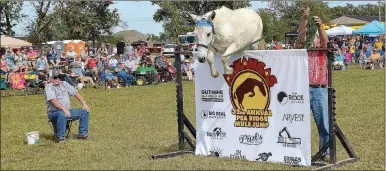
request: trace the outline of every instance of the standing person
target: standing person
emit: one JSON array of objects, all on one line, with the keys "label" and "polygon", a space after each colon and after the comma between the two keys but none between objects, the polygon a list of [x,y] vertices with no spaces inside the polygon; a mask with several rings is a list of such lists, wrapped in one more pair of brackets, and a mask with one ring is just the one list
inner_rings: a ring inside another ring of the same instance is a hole
[{"label": "standing person", "polygon": [[[319,134],[319,150],[328,142],[329,136],[329,130],[328,107],[328,95],[326,87],[314,85],[310,85],[310,105]],[[321,20],[316,16],[312,16],[318,28],[318,32],[314,39],[312,47],[321,48],[327,48],[327,44],[328,40],[327,36],[322,26]],[[299,36],[297,42],[297,48],[304,48],[304,43],[306,42],[307,38],[306,32],[307,20],[309,13],[308,7],[306,10],[303,10],[302,18],[302,22],[299,26],[299,31],[298,29]],[[322,157],[325,160],[329,160],[329,149]],[[311,70],[314,68],[308,68]]]},{"label": "standing person", "polygon": [[117,50],[116,51],[118,55],[120,55],[124,54],[125,43],[123,42],[118,42],[116,46]]},{"label": "standing person", "polygon": [[[60,73],[55,68],[52,72],[49,83],[45,86],[45,98],[47,106],[48,117],[51,122],[56,124],[56,142],[66,142],[67,140],[65,137],[67,119],[78,120],[80,121],[79,125],[78,136],[79,139],[87,139],[88,137],[89,111],[90,111],[89,107],[83,97],[76,91],[77,90],[65,81],[60,81]],[[75,109],[71,109],[70,100],[70,95],[76,97],[81,104],[82,108]]]},{"label": "standing person", "polygon": [[133,46],[129,43],[126,47],[126,54],[127,54],[129,58],[133,56],[134,55],[133,52]]}]

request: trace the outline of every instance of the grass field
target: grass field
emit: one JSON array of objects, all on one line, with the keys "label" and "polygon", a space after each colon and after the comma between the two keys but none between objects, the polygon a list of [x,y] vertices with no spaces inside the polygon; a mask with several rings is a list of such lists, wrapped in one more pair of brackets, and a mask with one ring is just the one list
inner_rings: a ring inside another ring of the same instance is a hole
[{"label": "grass field", "polygon": [[[154,86],[136,87],[106,90],[102,88],[96,89],[82,89],[81,93],[85,98],[91,108],[90,121],[90,138],[87,142],[73,139],[77,132],[78,121],[73,125],[72,134],[69,142],[65,144],[57,144],[52,141],[52,132],[47,122],[44,99],[42,95],[18,97],[6,97],[1,99],[1,170],[18,169],[31,169],[35,170],[46,169],[63,169],[68,170],[86,169],[95,170],[125,169],[150,170],[161,169],[174,170],[186,169],[245,170],[298,169],[307,170],[311,168],[303,167],[293,167],[286,165],[234,160],[222,158],[201,157],[190,155],[166,159],[152,160],[151,155],[169,152],[177,150],[177,131],[175,97],[175,84],[170,83]],[[346,136],[361,159],[356,163],[346,165],[338,169],[384,170],[384,70],[360,70],[356,65],[347,70],[334,72],[334,86],[337,91],[337,121]],[[195,126],[194,82],[184,82],[184,98],[185,112]],[[25,134],[31,131],[40,131],[40,140],[39,145],[26,145]],[[316,128],[312,119],[312,153],[316,154],[318,139]],[[338,160],[346,159],[347,155],[338,140]],[[73,98],[72,107],[78,107],[79,103]]]}]

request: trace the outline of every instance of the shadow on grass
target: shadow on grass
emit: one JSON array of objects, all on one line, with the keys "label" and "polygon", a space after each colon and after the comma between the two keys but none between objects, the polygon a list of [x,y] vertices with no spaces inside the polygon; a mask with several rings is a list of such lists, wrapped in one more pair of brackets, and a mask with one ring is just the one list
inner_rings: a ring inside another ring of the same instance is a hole
[{"label": "shadow on grass", "polygon": [[52,140],[50,141],[54,140],[54,134],[52,133],[42,133],[41,132],[40,137],[47,140]]},{"label": "shadow on grass", "polygon": [[[156,151],[154,155],[156,155],[168,153],[175,152],[179,151],[179,145],[180,144],[176,143],[169,146],[165,147],[153,147],[155,146],[143,147],[145,148],[152,149]],[[193,150],[189,145],[185,143],[184,147],[184,151],[189,151]]]}]

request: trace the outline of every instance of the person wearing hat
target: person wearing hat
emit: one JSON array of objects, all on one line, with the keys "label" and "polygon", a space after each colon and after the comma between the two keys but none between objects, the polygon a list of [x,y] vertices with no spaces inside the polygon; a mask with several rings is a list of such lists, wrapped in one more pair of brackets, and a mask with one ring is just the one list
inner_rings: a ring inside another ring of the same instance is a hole
[{"label": "person wearing hat", "polygon": [[187,55],[185,56],[184,65],[184,70],[188,77],[189,82],[190,81],[193,80],[192,72],[191,69],[189,55]]},{"label": "person wearing hat", "polygon": [[43,88],[44,90],[45,85],[47,82],[47,77],[45,73],[44,74],[44,69],[42,68],[38,68],[38,74],[35,81],[36,83],[39,88]]},{"label": "person wearing hat", "polygon": [[[79,94],[75,88],[66,82],[60,80],[61,75],[59,71],[55,69],[53,69],[48,83],[45,88],[45,98],[47,106],[48,117],[51,122],[56,123],[56,142],[66,142],[67,140],[65,137],[67,119],[79,120],[78,139],[88,139],[88,133],[89,115],[90,109],[83,97]],[[72,109],[70,103],[70,96],[76,97],[83,107],[81,108]]]}]

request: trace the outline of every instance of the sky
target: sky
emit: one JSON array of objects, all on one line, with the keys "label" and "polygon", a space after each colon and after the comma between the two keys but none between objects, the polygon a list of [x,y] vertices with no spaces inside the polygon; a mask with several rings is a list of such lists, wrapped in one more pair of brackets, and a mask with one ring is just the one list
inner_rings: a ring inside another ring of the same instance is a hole
[{"label": "sky", "polygon": [[[159,35],[160,32],[163,32],[162,23],[158,23],[153,20],[153,15],[159,7],[156,5],[151,5],[151,1],[115,1],[111,8],[117,8],[120,14],[121,20],[127,22],[128,27],[127,29],[119,28],[115,28],[114,32],[125,30],[136,30],[142,33],[146,34],[150,34]],[[30,16],[15,27],[15,31],[17,36],[23,36],[27,33],[24,30],[25,26],[27,25],[29,20],[33,19],[34,15],[29,14],[33,13],[33,8],[26,0],[23,6],[22,13]],[[377,4],[377,1],[329,1],[329,6],[342,6],[347,3],[351,3],[356,6],[356,5],[372,3],[370,4]],[[261,8],[267,8],[269,3],[270,2],[258,1],[252,1],[251,4],[252,6],[248,8],[255,10]]]}]

